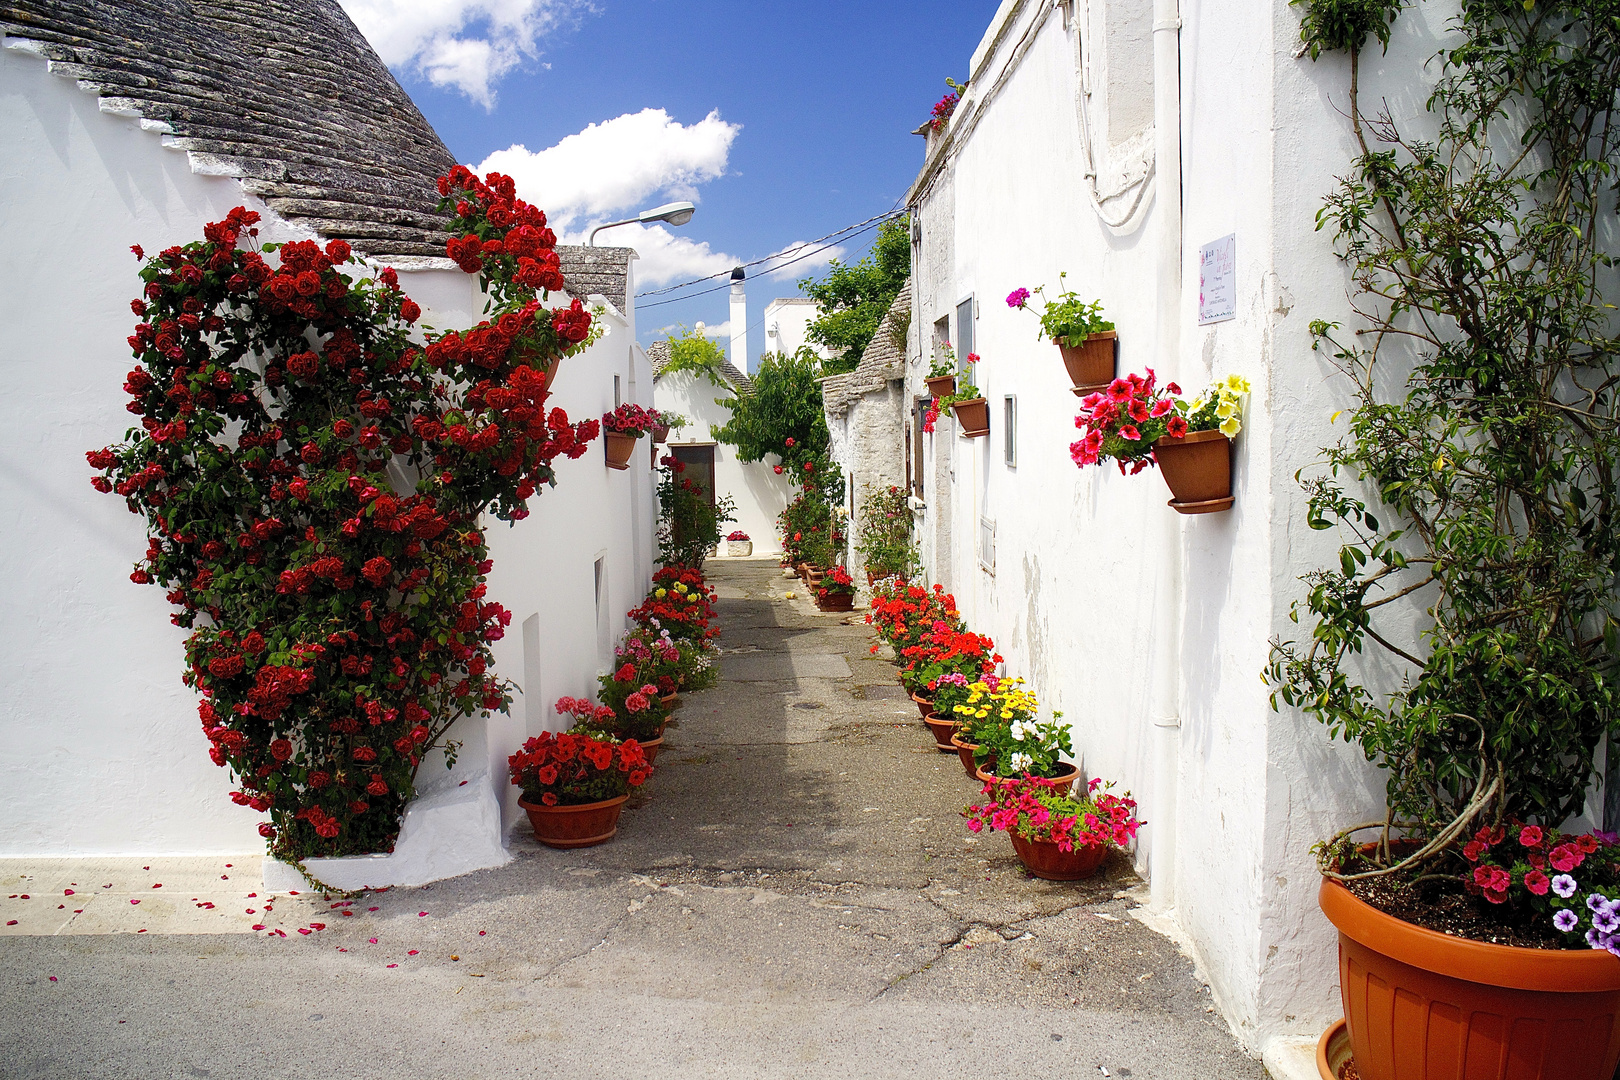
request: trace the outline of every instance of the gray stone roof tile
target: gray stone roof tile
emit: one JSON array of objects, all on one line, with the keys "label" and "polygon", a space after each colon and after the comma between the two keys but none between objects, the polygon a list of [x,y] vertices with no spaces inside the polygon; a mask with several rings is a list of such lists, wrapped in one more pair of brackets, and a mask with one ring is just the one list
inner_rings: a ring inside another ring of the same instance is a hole
[{"label": "gray stone roof tile", "polygon": [[842,417],[854,400],[866,394],[885,389],[889,381],[904,378],[905,358],[904,332],[911,314],[912,286],[908,278],[883,318],[876,333],[864,351],[860,362],[852,372],[822,379],[824,407],[828,417]]}]

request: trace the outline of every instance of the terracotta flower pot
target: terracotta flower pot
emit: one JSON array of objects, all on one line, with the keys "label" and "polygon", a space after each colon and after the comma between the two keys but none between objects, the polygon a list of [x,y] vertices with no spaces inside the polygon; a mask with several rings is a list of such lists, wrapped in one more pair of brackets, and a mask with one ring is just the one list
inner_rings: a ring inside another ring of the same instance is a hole
[{"label": "terracotta flower pot", "polygon": [[816,601],[819,609],[825,612],[851,612],[853,608],[854,595],[847,593],[830,593],[824,597],[818,596]]},{"label": "terracotta flower pot", "polygon": [[668,694],[660,695],[660,700],[666,711],[672,711],[678,705],[679,701],[678,692],[673,691]]},{"label": "terracotta flower pot", "polygon": [[1056,881],[1072,881],[1084,879],[1096,873],[1107,853],[1107,847],[1101,844],[1076,845],[1071,851],[1063,852],[1055,841],[1026,839],[1015,830],[1010,830],[1008,834],[1018,857],[1029,873],[1039,878]]},{"label": "terracotta flower pot", "polygon": [[924,379],[930,397],[944,397],[955,393],[956,385],[956,376],[953,374],[939,377]]},{"label": "terracotta flower pot", "polygon": [[668,425],[659,424],[654,427],[652,433],[652,441],[655,443],[663,443],[667,440],[670,430]]},{"label": "terracotta flower pot", "polygon": [[[1072,764],[1061,763],[1062,770],[1057,776],[1049,778],[1041,777],[1033,778],[1040,784],[1054,788],[1059,794],[1068,795],[1073,782],[1079,777],[1079,769]],[[975,769],[975,776],[984,782],[1010,783],[1017,778],[1004,778],[995,775],[993,771],[995,762],[987,762],[986,767]]]},{"label": "terracotta flower pot", "polygon": [[986,399],[981,397],[953,403],[951,407],[965,437],[975,438],[987,436],[989,432],[989,408]]},{"label": "terracotta flower pot", "polygon": [[1352,1061],[1347,1028],[1344,1020],[1340,1019],[1325,1031],[1318,1042],[1316,1058],[1319,1075],[1323,1080],[1339,1080],[1341,1071],[1347,1063]]},{"label": "terracotta flower pot", "polygon": [[1118,339],[1116,331],[1103,331],[1089,336],[1079,345],[1059,345],[1060,352],[1075,394],[1082,396],[1105,389],[1115,376]]},{"label": "terracotta flower pot", "polygon": [[953,733],[950,737],[950,743],[957,750],[961,762],[967,775],[971,778],[976,778],[978,774],[974,756],[979,748],[977,744],[971,744],[963,741]]},{"label": "terracotta flower pot", "polygon": [[628,796],[621,796],[611,799],[587,804],[550,806],[530,802],[520,798],[519,804],[528,814],[536,839],[543,844],[557,848],[574,848],[597,845],[612,839],[616,832],[621,810]]},{"label": "terracotta flower pot", "polygon": [[1231,492],[1231,443],[1229,438],[1217,430],[1190,432],[1181,439],[1166,437],[1154,442],[1154,450],[1160,470],[1174,497],[1168,504],[1180,513],[1193,514],[1227,510],[1233,503]]},{"label": "terracotta flower pot", "polygon": [[1338,929],[1341,990],[1352,1053],[1361,1080],[1592,1080],[1611,1080],[1620,1057],[1620,960],[1603,950],[1521,948],[1464,940],[1407,923],[1362,902],[1340,883],[1325,878],[1319,893],[1320,907]]},{"label": "terracotta flower pot", "polygon": [[647,762],[650,766],[654,764],[659,751],[664,743],[664,739],[662,733],[656,739],[639,742],[642,748]]},{"label": "terracotta flower pot", "polygon": [[627,470],[637,439],[633,436],[610,431],[604,433],[604,449],[607,467],[618,470]]},{"label": "terracotta flower pot", "polygon": [[825,577],[825,571],[819,568],[812,568],[807,571],[805,578],[806,584],[813,589],[818,588]]},{"label": "terracotta flower pot", "polygon": [[958,752],[953,740],[953,734],[957,724],[952,718],[939,716],[932,713],[923,717],[924,722],[932,733],[938,750],[945,753]]},{"label": "terracotta flower pot", "polygon": [[932,699],[915,693],[910,694],[911,699],[918,707],[921,718],[925,720],[934,713],[933,703]]}]

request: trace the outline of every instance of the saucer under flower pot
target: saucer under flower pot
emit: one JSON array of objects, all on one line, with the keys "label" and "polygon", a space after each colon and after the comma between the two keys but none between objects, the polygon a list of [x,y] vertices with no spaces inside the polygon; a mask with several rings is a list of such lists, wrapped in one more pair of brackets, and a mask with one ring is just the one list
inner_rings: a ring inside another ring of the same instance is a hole
[{"label": "saucer under flower pot", "polygon": [[1118,339],[1116,331],[1103,331],[1089,335],[1079,346],[1059,345],[1065,367],[1077,395],[1083,387],[1088,393],[1103,389],[1114,379],[1117,365]]},{"label": "saucer under flower pot", "polygon": [[957,726],[955,720],[950,718],[942,718],[934,714],[929,714],[923,718],[924,722],[928,727],[933,735],[938,751],[945,753],[959,753],[952,737]]},{"label": "saucer under flower pot", "polygon": [[951,406],[956,419],[961,428],[961,434],[969,439],[988,436],[990,423],[988,401],[981,397],[958,402],[953,402]]},{"label": "saucer under flower pot", "polygon": [[1152,448],[1160,470],[1174,497],[1168,505],[1182,513],[1209,513],[1228,509],[1233,503],[1231,488],[1231,440],[1218,430],[1193,431],[1180,438],[1164,437],[1155,441]]},{"label": "saucer under flower pot", "polygon": [[628,795],[586,804],[547,806],[519,798],[519,805],[527,813],[536,839],[547,846],[566,849],[598,845],[612,839],[616,834],[621,811]]},{"label": "saucer under flower pot", "polygon": [[637,439],[633,436],[610,431],[604,433],[604,449],[607,467],[617,470],[627,470]]},{"label": "saucer under flower pot", "polygon": [[1008,833],[1015,851],[1020,861],[1031,875],[1045,880],[1060,881],[1075,881],[1091,877],[1097,872],[1106,856],[1108,847],[1097,843],[1077,845],[1067,852],[1061,850],[1057,842],[1023,838],[1015,829]]}]

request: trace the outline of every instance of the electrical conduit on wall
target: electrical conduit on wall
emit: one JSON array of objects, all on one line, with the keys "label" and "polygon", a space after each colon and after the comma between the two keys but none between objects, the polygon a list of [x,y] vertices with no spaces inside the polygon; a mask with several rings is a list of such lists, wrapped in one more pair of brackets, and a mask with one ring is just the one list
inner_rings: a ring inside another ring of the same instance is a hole
[{"label": "electrical conduit on wall", "polygon": [[[1165,587],[1155,609],[1154,657],[1150,709],[1157,745],[1150,833],[1149,872],[1152,909],[1163,912],[1175,905],[1176,861],[1176,791],[1179,779],[1183,608],[1182,583],[1182,518],[1176,514],[1164,514]],[[1160,227],[1157,239],[1156,276],[1157,329],[1154,355],[1158,371],[1176,372],[1180,345],[1182,241],[1181,140],[1179,0],[1154,0],[1154,168]]]}]

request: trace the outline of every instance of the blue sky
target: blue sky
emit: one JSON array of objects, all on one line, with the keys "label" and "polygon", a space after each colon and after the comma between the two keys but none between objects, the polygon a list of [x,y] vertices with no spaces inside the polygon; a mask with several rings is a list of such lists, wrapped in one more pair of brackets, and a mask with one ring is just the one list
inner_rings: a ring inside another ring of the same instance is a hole
[{"label": "blue sky", "polygon": [[[592,224],[678,197],[692,197],[699,207],[692,222],[670,235],[648,236],[633,227],[602,234],[602,242],[632,243],[645,252],[644,268],[667,285],[808,241],[895,207],[921,164],[922,138],[911,134],[946,90],[945,77],[965,78],[968,59],[997,7],[996,0],[937,0],[927,3],[828,2],[804,4],[700,0],[344,0],[347,7],[459,160],[475,166],[516,144],[538,153],[595,124],[591,139],[575,139],[564,153],[497,159],[572,238]],[[669,324],[726,323],[728,294],[721,292],[639,311],[641,338],[647,343]],[[798,294],[795,267],[778,279],[759,277],[749,281],[750,360],[763,349],[762,311],[769,298]],[[872,237],[870,232],[846,246],[845,259],[859,258]]]}]

